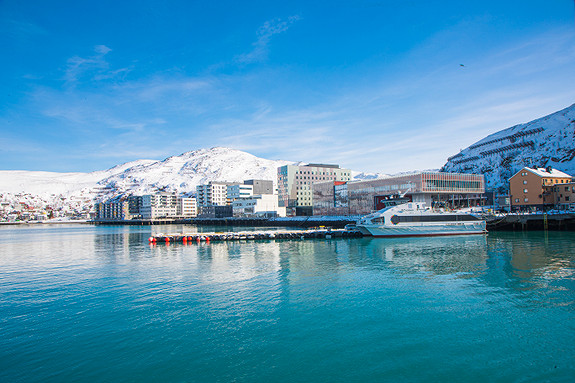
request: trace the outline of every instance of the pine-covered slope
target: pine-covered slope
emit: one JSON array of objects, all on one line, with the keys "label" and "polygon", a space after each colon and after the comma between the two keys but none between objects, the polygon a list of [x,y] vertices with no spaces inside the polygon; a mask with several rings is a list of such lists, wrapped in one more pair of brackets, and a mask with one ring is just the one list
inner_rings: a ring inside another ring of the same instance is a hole
[{"label": "pine-covered slope", "polygon": [[443,166],[442,171],[451,172],[485,174],[487,187],[501,190],[507,190],[509,178],[524,166],[551,167],[575,176],[575,104],[567,108],[539,119],[503,130],[488,136],[449,158],[447,163]]}]

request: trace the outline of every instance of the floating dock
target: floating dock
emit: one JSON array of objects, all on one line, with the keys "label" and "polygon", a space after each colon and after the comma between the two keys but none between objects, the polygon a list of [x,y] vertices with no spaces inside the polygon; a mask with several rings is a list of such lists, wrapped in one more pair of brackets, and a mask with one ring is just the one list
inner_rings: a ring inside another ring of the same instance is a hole
[{"label": "floating dock", "polygon": [[267,231],[226,232],[215,233],[193,233],[165,234],[159,233],[148,238],[149,243],[188,243],[224,241],[259,240],[304,239],[311,239],[352,238],[364,237],[359,231],[338,229],[317,229],[315,230]]}]

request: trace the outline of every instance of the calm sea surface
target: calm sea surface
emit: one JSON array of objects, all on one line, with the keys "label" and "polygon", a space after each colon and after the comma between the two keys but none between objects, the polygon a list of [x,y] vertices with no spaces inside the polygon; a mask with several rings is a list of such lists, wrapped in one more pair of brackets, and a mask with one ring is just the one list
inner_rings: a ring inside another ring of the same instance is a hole
[{"label": "calm sea surface", "polygon": [[366,382],[385,381],[448,382],[575,382],[575,232],[490,233],[487,237],[477,236],[417,239],[363,239],[259,241],[183,245],[178,244],[150,246],[146,241],[152,232],[196,231],[194,227],[97,227],[86,225],[0,227],[0,382]]}]

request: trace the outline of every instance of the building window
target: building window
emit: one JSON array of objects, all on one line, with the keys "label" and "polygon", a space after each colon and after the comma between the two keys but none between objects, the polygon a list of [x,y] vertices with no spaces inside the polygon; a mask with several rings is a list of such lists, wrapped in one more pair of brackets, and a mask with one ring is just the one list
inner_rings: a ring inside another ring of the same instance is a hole
[{"label": "building window", "polygon": [[524,202],[528,202],[528,198],[524,198]]},{"label": "building window", "polygon": [[515,200],[516,203],[519,203],[519,199],[517,197]]},{"label": "building window", "polygon": [[523,192],[526,193],[528,192],[528,189],[523,189]]},{"label": "building window", "polygon": [[527,180],[525,180],[524,179],[523,184],[527,184]]}]

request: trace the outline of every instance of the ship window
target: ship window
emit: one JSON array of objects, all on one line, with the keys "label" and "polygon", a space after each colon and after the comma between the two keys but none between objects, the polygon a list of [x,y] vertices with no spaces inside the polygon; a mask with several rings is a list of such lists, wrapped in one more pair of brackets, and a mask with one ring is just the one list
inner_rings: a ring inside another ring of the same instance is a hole
[{"label": "ship window", "polygon": [[373,220],[375,224],[376,223],[381,224],[385,224],[385,217],[378,217]]},{"label": "ship window", "polygon": [[417,222],[447,222],[474,221],[481,220],[478,217],[470,215],[431,215],[427,216],[423,215],[419,216],[416,215],[412,216],[398,216],[398,222],[410,223]]}]

